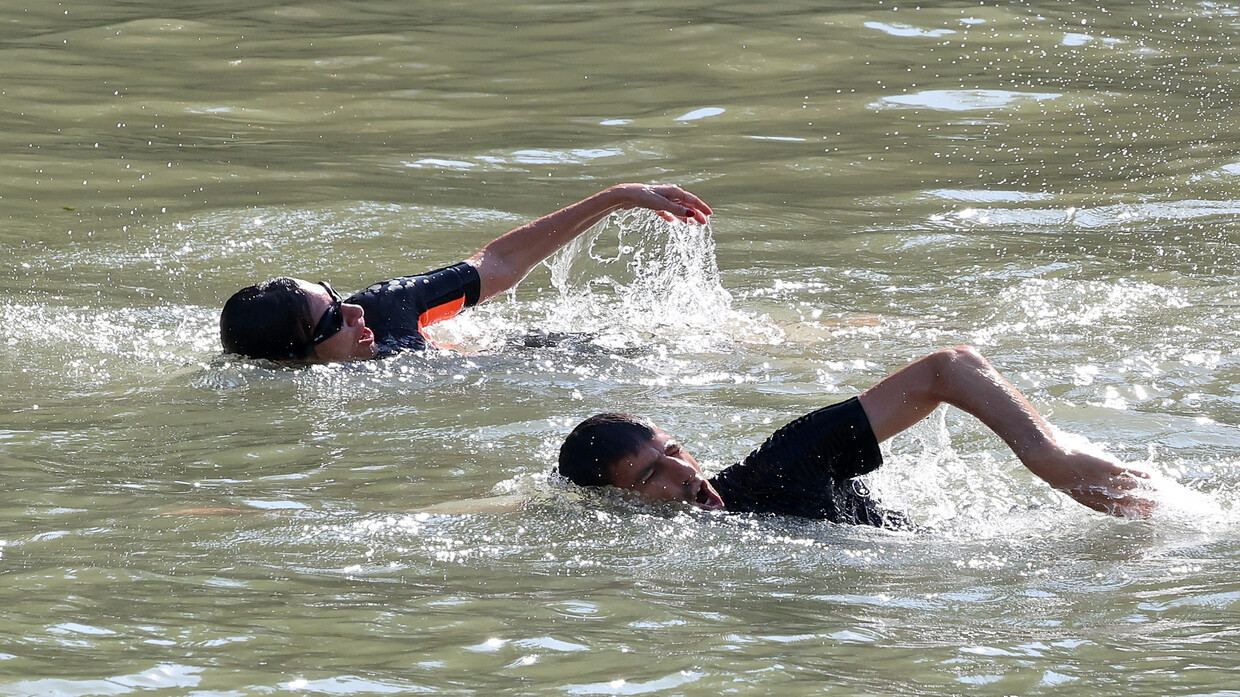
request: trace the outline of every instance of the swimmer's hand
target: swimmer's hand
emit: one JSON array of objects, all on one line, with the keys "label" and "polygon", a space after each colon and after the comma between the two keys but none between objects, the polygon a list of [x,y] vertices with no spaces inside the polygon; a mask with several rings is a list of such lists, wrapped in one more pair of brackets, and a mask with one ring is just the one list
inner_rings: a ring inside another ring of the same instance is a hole
[{"label": "swimmer's hand", "polygon": [[1052,486],[1082,504],[1094,510],[1118,517],[1144,519],[1149,517],[1157,507],[1154,487],[1149,473],[1137,468],[1080,451],[1062,450],[1056,456],[1037,463],[1026,463],[1029,469]]},{"label": "swimmer's hand", "polygon": [[676,186],[627,183],[612,186],[592,196],[516,228],[487,244],[465,261],[477,269],[481,282],[479,301],[484,301],[514,287],[537,265],[575,238],[614,212],[622,209],[645,208],[667,219],[705,224],[712,212],[709,206],[692,194]]},{"label": "swimmer's hand", "polygon": [[706,203],[693,194],[674,185],[621,184],[611,188],[612,191],[619,191],[625,194],[627,202],[621,206],[625,209],[644,208],[652,211],[669,222],[675,220],[691,223],[706,224],[713,211]]}]

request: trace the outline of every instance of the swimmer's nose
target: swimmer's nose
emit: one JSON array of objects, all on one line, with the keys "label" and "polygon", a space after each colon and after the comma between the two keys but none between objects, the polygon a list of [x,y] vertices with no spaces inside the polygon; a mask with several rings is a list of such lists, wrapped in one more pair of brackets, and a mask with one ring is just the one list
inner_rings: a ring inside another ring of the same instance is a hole
[{"label": "swimmer's nose", "polygon": [[681,462],[680,465],[684,470],[683,474],[685,477],[683,484],[688,485],[704,479],[701,473],[686,463]]},{"label": "swimmer's nose", "polygon": [[361,320],[364,316],[364,309],[358,305],[345,303],[341,305],[342,312],[347,323],[352,324]]}]

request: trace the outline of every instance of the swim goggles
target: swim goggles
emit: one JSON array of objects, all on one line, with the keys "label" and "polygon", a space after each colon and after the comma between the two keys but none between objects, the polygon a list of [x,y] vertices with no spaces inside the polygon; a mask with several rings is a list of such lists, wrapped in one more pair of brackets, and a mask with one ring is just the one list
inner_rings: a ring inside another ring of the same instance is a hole
[{"label": "swim goggles", "polygon": [[310,342],[310,348],[325,341],[341,331],[344,325],[344,318],[341,306],[343,300],[327,281],[319,281],[318,284],[326,290],[333,300],[332,304],[326,309],[315,326]]}]

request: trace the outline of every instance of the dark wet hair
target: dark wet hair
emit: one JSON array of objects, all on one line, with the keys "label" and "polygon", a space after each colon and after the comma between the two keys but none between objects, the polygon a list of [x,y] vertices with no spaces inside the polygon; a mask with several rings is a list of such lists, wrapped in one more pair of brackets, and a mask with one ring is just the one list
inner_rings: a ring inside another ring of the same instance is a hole
[{"label": "dark wet hair", "polygon": [[561,445],[558,461],[558,473],[579,486],[603,486],[611,484],[610,467],[625,457],[636,453],[641,446],[655,436],[655,427],[651,422],[643,418],[621,413],[601,413],[590,417],[576,426]]},{"label": "dark wet hair", "polygon": [[226,352],[257,359],[287,360],[304,358],[312,350],[311,339],[310,302],[296,279],[281,277],[246,287],[235,293],[225,304],[220,317],[220,338]]}]

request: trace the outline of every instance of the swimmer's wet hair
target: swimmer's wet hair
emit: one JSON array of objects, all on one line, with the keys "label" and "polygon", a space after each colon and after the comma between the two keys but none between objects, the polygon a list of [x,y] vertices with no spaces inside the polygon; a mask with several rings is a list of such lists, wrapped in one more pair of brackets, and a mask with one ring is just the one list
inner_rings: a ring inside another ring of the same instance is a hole
[{"label": "swimmer's wet hair", "polygon": [[220,338],[225,352],[257,359],[284,360],[305,358],[311,348],[312,321],[309,317],[310,301],[295,279],[282,277],[246,287],[237,292],[226,302],[220,317]]},{"label": "swimmer's wet hair", "polygon": [[621,413],[601,413],[590,417],[576,426],[566,438],[559,451],[558,473],[579,486],[605,486],[611,484],[610,467],[627,456],[635,454],[641,446],[655,436],[655,427],[651,422],[643,418]]}]

